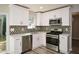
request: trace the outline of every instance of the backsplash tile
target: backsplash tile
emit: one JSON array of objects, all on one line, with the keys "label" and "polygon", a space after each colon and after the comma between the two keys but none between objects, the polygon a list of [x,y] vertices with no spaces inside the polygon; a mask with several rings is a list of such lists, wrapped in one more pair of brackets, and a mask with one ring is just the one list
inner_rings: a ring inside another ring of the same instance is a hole
[{"label": "backsplash tile", "polygon": [[[27,27],[25,26],[10,26],[10,34],[17,34],[22,33],[26,33],[27,29]],[[11,31],[11,28],[14,28],[14,31]]]},{"label": "backsplash tile", "polygon": [[[17,34],[32,33],[39,32],[47,32],[52,30],[53,29],[62,29],[63,31],[63,33],[69,33],[70,31],[70,27],[68,26],[36,26],[36,28],[34,29],[28,29],[27,26],[16,26],[18,25],[14,26],[15,25],[11,26],[10,27],[9,32],[10,30],[10,35]],[[12,28],[12,32],[11,30]]]},{"label": "backsplash tile", "polygon": [[[18,25],[14,26],[14,25],[9,27],[11,28],[9,30],[11,35],[14,34],[19,34],[30,33],[28,32],[32,33],[42,31],[48,31],[49,27],[50,26],[36,26],[36,28],[34,29],[28,29],[27,26],[16,26]],[[14,31],[11,31],[11,29],[14,29]]]}]

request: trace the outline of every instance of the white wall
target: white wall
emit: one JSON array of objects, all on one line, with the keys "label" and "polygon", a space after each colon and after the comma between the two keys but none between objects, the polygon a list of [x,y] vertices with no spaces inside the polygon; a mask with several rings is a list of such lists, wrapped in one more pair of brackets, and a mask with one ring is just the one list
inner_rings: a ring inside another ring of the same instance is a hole
[{"label": "white wall", "polygon": [[70,11],[75,12],[79,12],[79,4],[75,4],[77,5],[72,5],[72,10]]},{"label": "white wall", "polygon": [[0,12],[4,13],[8,13],[9,11],[9,7],[8,6],[10,5],[6,4],[0,4]]}]

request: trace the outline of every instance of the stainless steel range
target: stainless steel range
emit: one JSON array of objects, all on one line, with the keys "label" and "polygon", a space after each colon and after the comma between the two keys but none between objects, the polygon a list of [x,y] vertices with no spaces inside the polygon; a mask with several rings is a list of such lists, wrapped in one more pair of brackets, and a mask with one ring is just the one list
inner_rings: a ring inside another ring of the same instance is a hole
[{"label": "stainless steel range", "polygon": [[62,30],[56,29],[57,30],[50,31],[50,32],[46,34],[46,44],[47,48],[54,50],[59,52],[59,34],[63,33],[62,32]]}]

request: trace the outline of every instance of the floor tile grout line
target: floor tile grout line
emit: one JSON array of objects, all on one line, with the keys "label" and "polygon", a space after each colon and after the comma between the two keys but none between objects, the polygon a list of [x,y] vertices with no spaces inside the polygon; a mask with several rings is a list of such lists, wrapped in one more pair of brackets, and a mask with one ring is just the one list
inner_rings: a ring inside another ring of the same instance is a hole
[{"label": "floor tile grout line", "polygon": [[38,52],[31,50],[37,54],[38,54],[40,53],[36,53]]},{"label": "floor tile grout line", "polygon": [[[50,50],[45,47],[46,49],[45,50],[48,52],[50,53],[48,54],[54,54],[58,52],[53,52],[47,51]],[[44,48],[44,47],[38,47],[43,50],[44,50]],[[51,49],[51,51],[52,51],[52,50]],[[46,54],[46,53],[45,52],[45,54]]]},{"label": "floor tile grout line", "polygon": [[[28,54],[57,54],[59,53],[52,50],[45,47],[39,47],[35,49],[28,52],[26,53]],[[45,50],[45,51],[44,52],[44,50]],[[46,51],[48,52],[45,52]],[[34,53],[32,53],[32,52],[33,52]],[[42,53],[42,52],[43,52],[44,53]]]},{"label": "floor tile grout line", "polygon": [[[54,51],[52,52],[50,52],[51,51],[53,51],[49,49],[47,48],[44,50],[47,50],[48,52],[53,53],[58,53]],[[40,48],[44,49],[41,46]],[[50,50],[50,51],[48,51],[49,50]]]}]

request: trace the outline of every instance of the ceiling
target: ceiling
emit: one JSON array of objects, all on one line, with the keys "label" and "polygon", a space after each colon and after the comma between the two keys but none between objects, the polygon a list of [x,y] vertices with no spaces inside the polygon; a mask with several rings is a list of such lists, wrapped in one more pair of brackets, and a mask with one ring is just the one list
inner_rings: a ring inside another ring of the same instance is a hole
[{"label": "ceiling", "polygon": [[33,11],[35,12],[42,11],[42,12],[45,11],[52,9],[58,8],[64,6],[68,5],[66,4],[23,4],[23,6],[27,6],[28,7]]}]

